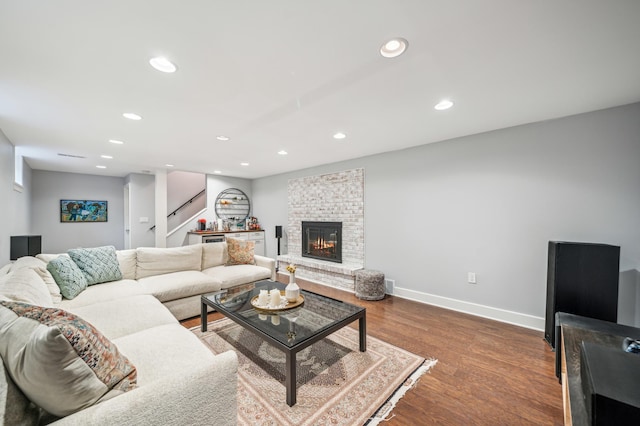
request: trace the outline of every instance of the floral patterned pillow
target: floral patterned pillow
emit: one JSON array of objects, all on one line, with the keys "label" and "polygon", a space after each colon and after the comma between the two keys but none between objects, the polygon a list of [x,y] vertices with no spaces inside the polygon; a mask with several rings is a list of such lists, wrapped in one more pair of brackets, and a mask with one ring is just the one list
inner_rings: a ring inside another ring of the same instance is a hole
[{"label": "floral patterned pillow", "polygon": [[19,302],[1,301],[0,306],[0,354],[13,381],[31,401],[53,415],[65,416],[135,388],[137,380],[137,371],[131,362],[119,352],[117,347],[89,323],[74,315],[58,308],[47,308]]},{"label": "floral patterned pillow", "polygon": [[228,252],[228,260],[226,266],[248,264],[253,265],[255,264],[254,253],[255,243],[252,241],[241,240],[232,238],[227,238]]}]

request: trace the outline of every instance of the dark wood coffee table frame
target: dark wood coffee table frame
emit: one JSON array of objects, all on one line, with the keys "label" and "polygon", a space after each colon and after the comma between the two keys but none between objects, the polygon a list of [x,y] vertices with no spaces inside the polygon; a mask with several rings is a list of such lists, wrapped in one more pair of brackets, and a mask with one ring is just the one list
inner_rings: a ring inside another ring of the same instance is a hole
[{"label": "dark wood coffee table frame", "polygon": [[[266,342],[281,350],[285,353],[285,375],[286,401],[289,406],[296,405],[296,354],[307,347],[321,340],[332,333],[356,320],[359,322],[359,349],[362,353],[366,351],[366,309],[364,308],[353,314],[331,325],[308,338],[291,347],[283,344],[267,333],[255,327],[246,321],[245,318],[231,311],[225,309],[223,305],[218,304],[208,298],[216,295],[214,294],[203,295],[201,298],[202,305],[201,310],[201,331],[207,332],[207,315],[209,306],[246,329],[254,333],[260,337]],[[323,298],[337,300],[315,293],[311,293]],[[306,291],[302,291],[303,294],[310,293]]]}]

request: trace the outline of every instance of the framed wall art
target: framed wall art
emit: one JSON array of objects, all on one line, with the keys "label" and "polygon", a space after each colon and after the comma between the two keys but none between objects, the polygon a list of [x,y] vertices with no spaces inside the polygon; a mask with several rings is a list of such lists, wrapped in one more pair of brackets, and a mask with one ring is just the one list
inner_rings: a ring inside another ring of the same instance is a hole
[{"label": "framed wall art", "polygon": [[60,222],[78,223],[79,222],[108,222],[108,202],[100,200],[80,200],[64,199],[60,201]]}]

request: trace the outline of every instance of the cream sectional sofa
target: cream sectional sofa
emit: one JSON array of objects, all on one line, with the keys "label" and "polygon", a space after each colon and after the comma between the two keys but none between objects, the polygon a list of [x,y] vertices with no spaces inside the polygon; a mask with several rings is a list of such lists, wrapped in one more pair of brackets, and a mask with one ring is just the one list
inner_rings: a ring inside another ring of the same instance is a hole
[{"label": "cream sectional sofa", "polygon": [[[229,257],[227,242],[171,248],[144,248],[116,251],[121,280],[91,285],[71,300],[61,298],[59,289],[47,268],[47,262],[60,255],[39,255],[39,259],[26,257],[0,268],[0,352],[4,366],[0,370],[0,425],[51,423],[63,425],[196,424],[236,425],[237,356],[232,351],[214,355],[189,331],[179,324],[178,320],[198,315],[200,311],[200,295],[264,279],[275,279],[275,260],[255,255],[255,264],[225,266]],[[44,311],[57,313],[62,310],[88,323],[107,339],[135,368],[137,377],[134,389],[123,392],[110,391],[70,413],[52,415],[58,404],[66,404],[72,393],[49,391],[52,401],[35,405],[24,393],[46,394],[44,384],[58,365],[34,366],[21,357],[42,339],[43,333],[51,335],[52,330],[30,318],[17,317],[7,306],[21,309],[35,306]],[[33,336],[20,336],[29,333],[20,330],[32,330]],[[26,348],[14,349],[18,344],[24,344]],[[43,410],[47,403],[53,409]],[[23,385],[26,381],[23,391],[16,383]]]}]

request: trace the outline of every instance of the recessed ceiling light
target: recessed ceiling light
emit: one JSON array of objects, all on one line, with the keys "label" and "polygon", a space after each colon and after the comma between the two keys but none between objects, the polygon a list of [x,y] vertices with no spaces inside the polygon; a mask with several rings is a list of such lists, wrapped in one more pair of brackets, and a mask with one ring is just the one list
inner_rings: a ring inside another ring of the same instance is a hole
[{"label": "recessed ceiling light", "polygon": [[338,140],[347,138],[346,137],[346,134],[342,132],[338,132],[333,135],[334,140],[335,139],[339,139]]},{"label": "recessed ceiling light", "polygon": [[217,140],[222,141],[226,141],[230,140],[230,138],[226,136],[222,135],[220,135],[216,137]]},{"label": "recessed ceiling light", "polygon": [[113,157],[109,155],[101,155],[101,158],[106,159],[113,159]]},{"label": "recessed ceiling light", "polygon": [[247,162],[243,162],[239,164],[242,166],[249,166],[249,163]]},{"label": "recessed ceiling light", "polygon": [[288,154],[288,152],[284,150],[282,150],[278,151],[279,156],[280,155],[284,155],[283,156]]},{"label": "recessed ceiling light", "polygon": [[403,38],[395,38],[388,41],[382,45],[380,49],[380,53],[383,57],[390,58],[394,58],[400,55],[405,52],[408,46],[408,41]]},{"label": "recessed ceiling light", "polygon": [[123,117],[133,120],[140,120],[143,118],[139,115],[134,113],[122,113]]},{"label": "recessed ceiling light", "polygon": [[216,174],[220,174],[223,172],[219,170],[214,170],[214,172],[212,173]]},{"label": "recessed ceiling light", "polygon": [[102,165],[96,165],[96,168],[102,169],[106,169],[106,166]]},{"label": "recessed ceiling light", "polygon": [[111,139],[110,138],[109,142],[114,144],[118,144],[120,145],[124,144],[124,142],[119,140]]},{"label": "recessed ceiling light", "polygon": [[172,164],[165,164],[166,167],[174,167],[174,165]]},{"label": "recessed ceiling light", "polygon": [[150,58],[149,62],[152,67],[159,71],[167,73],[174,73],[177,69],[176,65],[171,62],[165,57],[155,57],[151,59]]},{"label": "recessed ceiling light", "polygon": [[433,107],[437,110],[445,110],[450,108],[453,106],[453,102],[449,100],[442,100],[437,104]]}]

